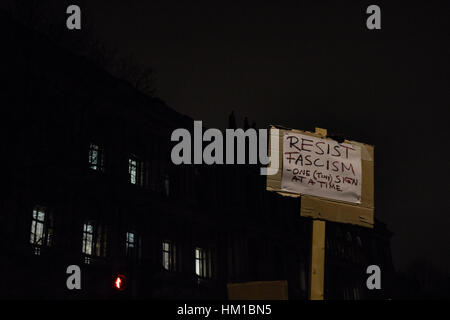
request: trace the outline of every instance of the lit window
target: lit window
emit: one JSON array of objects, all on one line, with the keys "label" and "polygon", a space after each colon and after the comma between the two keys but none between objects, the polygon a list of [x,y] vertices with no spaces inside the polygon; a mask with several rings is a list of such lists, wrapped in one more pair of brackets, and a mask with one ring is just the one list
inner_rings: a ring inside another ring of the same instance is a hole
[{"label": "lit window", "polygon": [[126,256],[129,257],[136,258],[140,258],[140,240],[136,233],[132,232],[127,232],[126,235]]},{"label": "lit window", "polygon": [[83,224],[82,252],[85,256],[85,263],[90,263],[90,256],[106,257],[107,237],[107,227],[100,225],[95,225],[93,221],[89,221]]},{"label": "lit window", "polygon": [[128,167],[129,165],[129,175],[130,183],[135,185],[144,186],[144,162],[137,157],[133,156],[129,158]]},{"label": "lit window", "polygon": [[211,273],[210,272],[210,256],[205,249],[200,248],[196,248],[195,251],[195,272],[197,276],[202,277],[210,277]]},{"label": "lit window", "polygon": [[169,271],[173,271],[175,270],[176,258],[176,252],[174,244],[168,241],[163,241],[162,246],[162,262],[164,269],[168,270]]},{"label": "lit window", "polygon": [[46,207],[36,206],[33,209],[32,218],[30,238],[30,242],[34,247],[34,254],[39,255],[41,251],[40,246],[46,246],[50,247],[52,245],[53,227],[53,223],[51,215],[47,213]]},{"label": "lit window", "polygon": [[82,252],[87,255],[92,255],[94,243],[93,244],[94,234],[94,227],[92,223],[88,222],[83,225],[83,241]]},{"label": "lit window", "polygon": [[126,235],[126,248],[127,254],[128,256],[128,252],[133,250],[135,246],[135,237],[134,233],[130,232],[127,232]]},{"label": "lit window", "polygon": [[89,167],[94,170],[102,171],[104,170],[103,161],[104,163],[103,154],[104,156],[103,148],[96,144],[92,143],[90,144],[89,153]]}]

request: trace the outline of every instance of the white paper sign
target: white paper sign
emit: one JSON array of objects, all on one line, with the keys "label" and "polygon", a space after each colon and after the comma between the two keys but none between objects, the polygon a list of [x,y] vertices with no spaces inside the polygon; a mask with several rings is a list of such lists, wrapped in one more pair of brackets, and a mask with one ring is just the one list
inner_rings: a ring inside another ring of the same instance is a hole
[{"label": "white paper sign", "polygon": [[322,197],[354,203],[361,203],[361,184],[362,180],[361,157],[361,147],[356,145],[347,143],[339,143],[333,140],[319,138],[302,134],[289,132],[285,132],[283,139],[283,170],[281,188],[285,191],[296,193]]}]

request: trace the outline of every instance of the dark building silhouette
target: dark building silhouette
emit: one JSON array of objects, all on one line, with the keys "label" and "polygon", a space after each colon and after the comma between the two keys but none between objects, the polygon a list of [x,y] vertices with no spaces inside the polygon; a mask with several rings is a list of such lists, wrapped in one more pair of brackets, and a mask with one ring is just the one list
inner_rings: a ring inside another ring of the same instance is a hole
[{"label": "dark building silhouette", "polygon": [[[11,298],[152,298],[209,299],[226,298],[226,283],[259,280],[288,280],[290,299],[306,299],[308,290],[311,220],[300,217],[300,200],[265,191],[265,176],[260,176],[258,165],[173,165],[170,158],[172,131],[178,127],[192,130],[193,120],[169,108],[160,99],[148,97],[85,60],[61,49],[43,36],[11,23],[4,27],[4,41],[11,44],[2,52],[5,73],[2,89],[2,168],[0,214],[0,246],[1,296]],[[394,273],[389,243],[391,233],[378,221],[373,230],[355,226],[327,223],[325,293],[327,299],[389,298],[388,280]],[[370,293],[365,286],[367,265],[378,264],[383,271],[383,291]],[[82,290],[68,290],[66,269],[70,265],[79,265],[82,272]],[[123,274],[128,281],[126,290],[120,293],[112,287],[117,274]],[[229,120],[231,126],[236,125],[233,114]]]}]

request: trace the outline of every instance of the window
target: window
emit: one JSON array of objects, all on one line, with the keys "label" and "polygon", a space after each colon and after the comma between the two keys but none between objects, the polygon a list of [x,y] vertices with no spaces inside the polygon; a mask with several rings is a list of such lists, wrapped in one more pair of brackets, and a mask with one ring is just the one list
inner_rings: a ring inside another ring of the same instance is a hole
[{"label": "window", "polygon": [[41,206],[34,206],[32,214],[32,218],[30,238],[30,242],[34,247],[34,254],[39,255],[41,251],[41,247],[44,246],[50,247],[52,245],[53,231],[53,222],[51,214],[48,213],[46,208]]},{"label": "window", "polygon": [[90,263],[91,257],[93,256],[104,257],[106,256],[107,240],[107,227],[100,225],[95,225],[93,221],[89,221],[83,224],[82,252],[85,256],[85,263]]},{"label": "window", "polygon": [[162,262],[164,269],[165,269],[169,271],[175,271],[176,263],[176,252],[175,245],[171,242],[167,241],[163,241],[162,246]]},{"label": "window", "polygon": [[127,232],[126,235],[126,256],[135,259],[139,259],[140,257],[140,250],[141,246],[140,237],[134,232]]},{"label": "window", "polygon": [[82,252],[87,255],[92,255],[93,249],[94,228],[93,224],[89,222],[83,225],[83,241]]},{"label": "window", "polygon": [[100,171],[104,171],[104,152],[103,148],[96,144],[92,143],[90,143],[89,152],[89,166],[91,169]]},{"label": "window", "polygon": [[137,157],[133,155],[129,158],[129,173],[130,183],[135,185],[144,186],[144,162]]},{"label": "window", "polygon": [[202,277],[211,277],[211,273],[210,262],[211,262],[210,255],[205,249],[200,248],[196,248],[195,251],[195,272],[197,276]]},{"label": "window", "polygon": [[127,232],[126,235],[126,255],[128,256],[132,255],[135,248],[135,234],[131,232]]}]

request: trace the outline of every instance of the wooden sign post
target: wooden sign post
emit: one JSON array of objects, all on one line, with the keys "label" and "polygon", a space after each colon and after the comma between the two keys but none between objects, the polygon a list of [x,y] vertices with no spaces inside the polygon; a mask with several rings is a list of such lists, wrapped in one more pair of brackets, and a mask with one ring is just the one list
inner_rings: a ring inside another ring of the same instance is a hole
[{"label": "wooden sign post", "polygon": [[324,272],[325,264],[324,266],[325,254],[325,226],[326,222],[321,220],[312,220],[312,237],[311,254],[310,277],[310,290],[309,294],[310,300],[323,300],[324,296]]},{"label": "wooden sign post", "polygon": [[[313,219],[312,222],[311,255],[310,274],[310,285],[309,296],[310,300],[324,300],[324,280],[325,258],[325,250],[326,222],[322,220]],[[322,135],[324,138],[328,134],[326,129],[319,128],[315,127],[315,133]]]}]

